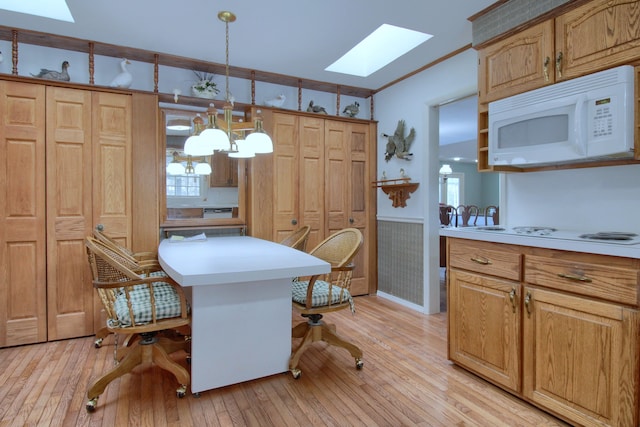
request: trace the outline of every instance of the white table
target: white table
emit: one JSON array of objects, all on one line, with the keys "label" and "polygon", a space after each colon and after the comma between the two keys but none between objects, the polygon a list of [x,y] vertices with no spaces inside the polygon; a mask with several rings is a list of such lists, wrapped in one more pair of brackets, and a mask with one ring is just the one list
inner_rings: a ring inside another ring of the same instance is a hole
[{"label": "white table", "polygon": [[209,238],[205,241],[181,242],[162,241],[159,247],[158,257],[162,268],[190,294],[192,317],[191,391],[195,393],[287,371],[291,348],[291,281],[294,277],[330,272],[330,265],[315,257],[276,243],[245,236]]}]

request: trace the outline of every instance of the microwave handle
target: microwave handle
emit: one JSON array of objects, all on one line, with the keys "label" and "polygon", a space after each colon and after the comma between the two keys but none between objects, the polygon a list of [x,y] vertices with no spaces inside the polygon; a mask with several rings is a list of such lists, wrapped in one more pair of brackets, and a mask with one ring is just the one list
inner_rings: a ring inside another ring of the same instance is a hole
[{"label": "microwave handle", "polygon": [[586,132],[584,128],[587,124],[585,108],[588,101],[588,98],[586,94],[581,94],[576,101],[574,115],[574,122],[575,138],[574,143],[578,152],[582,155],[586,157]]}]

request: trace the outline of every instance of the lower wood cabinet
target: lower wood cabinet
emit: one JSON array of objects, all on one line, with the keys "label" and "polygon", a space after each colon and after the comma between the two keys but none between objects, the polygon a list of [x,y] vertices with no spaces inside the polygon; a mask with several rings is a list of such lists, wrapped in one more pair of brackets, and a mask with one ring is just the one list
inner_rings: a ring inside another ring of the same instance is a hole
[{"label": "lower wood cabinet", "polygon": [[448,238],[449,359],[512,393],[572,423],[587,426],[638,426],[640,358],[640,312],[638,308],[638,283],[640,260]]}]

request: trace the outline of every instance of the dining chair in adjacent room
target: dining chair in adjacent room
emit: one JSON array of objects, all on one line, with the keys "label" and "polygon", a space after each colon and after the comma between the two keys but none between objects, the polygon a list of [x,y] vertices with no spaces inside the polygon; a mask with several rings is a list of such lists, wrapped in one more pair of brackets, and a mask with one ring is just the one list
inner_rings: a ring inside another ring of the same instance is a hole
[{"label": "dining chair in adjacent room", "polygon": [[477,221],[480,211],[479,207],[475,205],[461,205],[456,208],[457,213],[460,217],[461,221],[461,227],[473,226],[477,226]]},{"label": "dining chair in adjacent room", "polygon": [[308,224],[295,230],[290,234],[283,239],[280,243],[295,249],[305,252],[307,243],[311,228]]},{"label": "dining chair in adjacent room", "polygon": [[441,204],[439,207],[439,211],[440,223],[442,226],[449,227],[457,227],[457,221],[458,215],[457,210],[454,206]]},{"label": "dining chair in adjacent room", "polygon": [[356,369],[363,368],[362,352],[359,347],[339,336],[334,325],[327,324],[322,320],[323,314],[348,308],[355,313],[354,302],[350,293],[351,280],[354,267],[353,260],[363,244],[363,236],[359,230],[354,228],[348,228],[339,231],[328,237],[308,253],[327,262],[331,265],[331,272],[323,275],[315,275],[305,280],[297,279],[292,282],[292,305],[307,320],[297,325],[292,328],[292,338],[302,340],[292,353],[289,363],[289,368],[295,379],[299,378],[301,374],[298,364],[301,356],[312,343],[322,340],[331,345],[346,348],[355,359]]},{"label": "dining chair in adjacent room", "polygon": [[[498,225],[499,223],[499,207],[498,207],[494,205],[491,205],[486,207],[484,213],[485,221],[485,225]],[[492,223],[493,224],[489,224],[488,220],[491,219]]]},{"label": "dining chair in adjacent room", "polygon": [[176,393],[178,397],[184,397],[190,382],[190,374],[182,365],[168,355],[182,350],[189,353],[189,336],[178,332],[190,328],[190,318],[187,302],[181,286],[168,276],[140,275],[135,270],[136,266],[111,248],[90,235],[85,240],[88,258],[94,279],[93,283],[104,306],[107,317],[106,325],[109,332],[116,334],[135,335],[136,339],[130,346],[115,350],[116,366],[94,381],[88,389],[86,409],[90,412],[95,411],[98,399],[109,383],[132,370],[139,365],[146,365],[151,362],[173,374],[179,383]]}]

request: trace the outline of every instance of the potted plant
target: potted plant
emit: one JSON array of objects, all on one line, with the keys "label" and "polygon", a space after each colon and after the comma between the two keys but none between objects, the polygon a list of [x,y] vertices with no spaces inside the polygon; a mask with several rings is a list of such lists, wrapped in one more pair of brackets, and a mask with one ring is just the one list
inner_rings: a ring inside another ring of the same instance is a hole
[{"label": "potted plant", "polygon": [[191,86],[192,92],[195,97],[206,98],[213,99],[219,92],[216,83],[213,82],[214,74],[203,72],[194,71],[194,73],[198,79],[196,83]]}]

